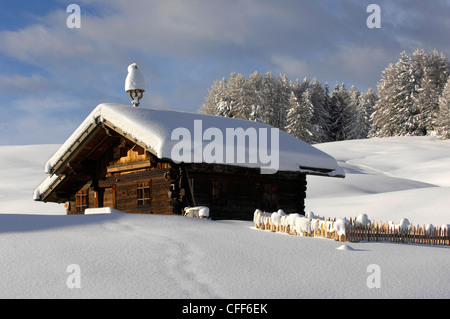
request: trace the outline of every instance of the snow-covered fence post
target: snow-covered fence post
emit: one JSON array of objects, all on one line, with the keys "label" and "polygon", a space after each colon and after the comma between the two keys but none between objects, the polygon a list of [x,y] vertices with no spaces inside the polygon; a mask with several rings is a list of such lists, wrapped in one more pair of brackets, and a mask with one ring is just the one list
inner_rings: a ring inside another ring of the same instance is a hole
[{"label": "snow-covered fence post", "polygon": [[417,243],[417,228],[415,225],[413,228],[413,236],[412,234],[413,238],[412,243]]},{"label": "snow-covered fence post", "polygon": [[444,239],[444,243],[445,245],[445,241],[447,245],[450,246],[450,228],[447,227],[445,230]]},{"label": "snow-covered fence post", "polygon": [[426,231],[426,227],[424,223],[423,228],[424,238],[424,242],[422,243],[427,244],[428,242],[428,235]]},{"label": "snow-covered fence post", "polygon": [[417,226],[419,227],[420,237],[419,243],[421,244],[425,244],[426,240],[425,227],[421,227]]},{"label": "snow-covered fence post", "polygon": [[435,244],[437,245],[441,245],[441,227],[437,227],[436,230],[436,240]]},{"label": "snow-covered fence post", "polygon": [[446,228],[446,232],[445,236],[447,243],[448,246],[450,246],[450,229],[448,228]]}]

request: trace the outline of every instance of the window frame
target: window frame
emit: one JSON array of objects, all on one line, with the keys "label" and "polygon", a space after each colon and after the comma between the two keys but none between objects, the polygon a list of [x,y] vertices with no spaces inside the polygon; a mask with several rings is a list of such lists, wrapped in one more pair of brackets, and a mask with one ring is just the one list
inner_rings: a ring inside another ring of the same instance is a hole
[{"label": "window frame", "polygon": [[88,189],[82,189],[78,191],[75,196],[75,211],[80,214],[86,212],[84,211],[88,208],[89,202],[89,196]]},{"label": "window frame", "polygon": [[147,182],[141,182],[137,184],[137,206],[140,207],[147,207],[151,206],[152,199],[151,198],[152,192],[151,185],[152,187],[152,182],[151,180]]}]

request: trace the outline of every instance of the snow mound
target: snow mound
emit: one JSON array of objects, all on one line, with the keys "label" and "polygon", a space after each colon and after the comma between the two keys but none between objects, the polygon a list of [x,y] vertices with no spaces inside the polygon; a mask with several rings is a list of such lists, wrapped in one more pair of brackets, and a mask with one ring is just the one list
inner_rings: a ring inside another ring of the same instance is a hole
[{"label": "snow mound", "polygon": [[346,235],[346,231],[347,227],[350,223],[349,220],[340,218],[341,219],[336,220],[336,221],[334,224],[334,230],[337,231],[337,232],[339,236]]},{"label": "snow mound", "polygon": [[294,229],[296,230],[297,234],[304,234],[302,233],[310,234],[312,230],[311,229],[311,220],[307,218],[303,217],[295,217],[294,220]]},{"label": "snow mound", "polygon": [[410,221],[406,218],[404,218],[400,221],[399,226],[400,231],[404,232],[408,231],[411,225]]},{"label": "snow mound", "polygon": [[338,249],[336,250],[347,251],[354,251],[354,249],[350,246],[346,244],[344,244],[342,245],[335,249]]},{"label": "snow mound", "polygon": [[92,215],[107,214],[111,214],[124,213],[124,212],[113,208],[105,207],[103,208],[94,208],[86,209],[85,211],[85,215]]},{"label": "snow mound", "polygon": [[185,214],[183,214],[187,217],[204,218],[209,218],[209,214],[210,210],[208,207],[204,206],[200,206],[196,207],[190,207],[185,209]]},{"label": "snow mound", "polygon": [[371,222],[368,217],[367,214],[359,214],[355,221],[355,225],[358,226],[366,226],[371,224]]}]

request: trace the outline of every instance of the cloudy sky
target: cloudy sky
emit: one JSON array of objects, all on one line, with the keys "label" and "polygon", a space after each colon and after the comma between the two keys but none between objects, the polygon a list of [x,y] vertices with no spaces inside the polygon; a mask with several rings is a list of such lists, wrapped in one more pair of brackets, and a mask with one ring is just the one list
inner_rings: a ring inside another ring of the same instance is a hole
[{"label": "cloudy sky", "polygon": [[[376,86],[382,71],[389,63],[397,61],[402,50],[412,53],[418,47],[429,51],[435,48],[450,57],[450,1],[445,0],[252,0],[72,0],[0,0],[0,145],[63,143],[94,107],[103,102],[130,103],[124,89],[127,66],[136,61],[147,81],[147,91],[141,106],[196,112],[203,102],[213,81],[227,76],[232,72],[239,72],[247,76],[255,70],[264,73],[271,70],[274,75],[286,74],[290,80],[317,77],[320,82],[334,84],[338,81],[362,90]],[[368,29],[366,22],[370,14],[365,11],[372,2],[381,7],[381,29]],[[73,2],[81,7],[81,28],[67,28],[67,8]]]}]

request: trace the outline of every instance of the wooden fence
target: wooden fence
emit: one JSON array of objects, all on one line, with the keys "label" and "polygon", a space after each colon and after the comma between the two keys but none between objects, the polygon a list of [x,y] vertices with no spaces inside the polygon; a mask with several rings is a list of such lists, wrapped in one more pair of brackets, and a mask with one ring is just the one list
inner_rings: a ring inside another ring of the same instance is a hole
[{"label": "wooden fence", "polygon": [[402,230],[396,225],[385,222],[386,223],[372,221],[369,225],[362,225],[357,223],[356,218],[348,220],[345,226],[345,232],[338,233],[334,226],[336,219],[312,219],[312,223],[319,223],[318,227],[312,227],[311,233],[304,232],[300,234],[288,225],[281,225],[275,226],[269,216],[265,215],[262,222],[257,224],[255,220],[255,227],[262,230],[287,233],[291,235],[311,237],[317,237],[333,239],[337,241],[346,242],[359,242],[363,241],[372,242],[384,242],[407,243],[434,245],[445,245],[450,246],[450,232],[448,228],[435,227],[437,228],[427,229],[425,225],[421,226],[409,226],[407,230]]},{"label": "wooden fence", "polygon": [[347,239],[350,242],[358,242],[362,241],[411,243],[417,244],[440,245],[450,245],[450,234],[448,228],[434,227],[431,229],[427,229],[425,225],[419,226],[419,225],[407,227],[409,229],[401,230],[392,226],[392,224],[372,221],[370,225],[362,226],[364,225],[356,225],[353,221],[348,225],[348,229],[346,229]]}]

